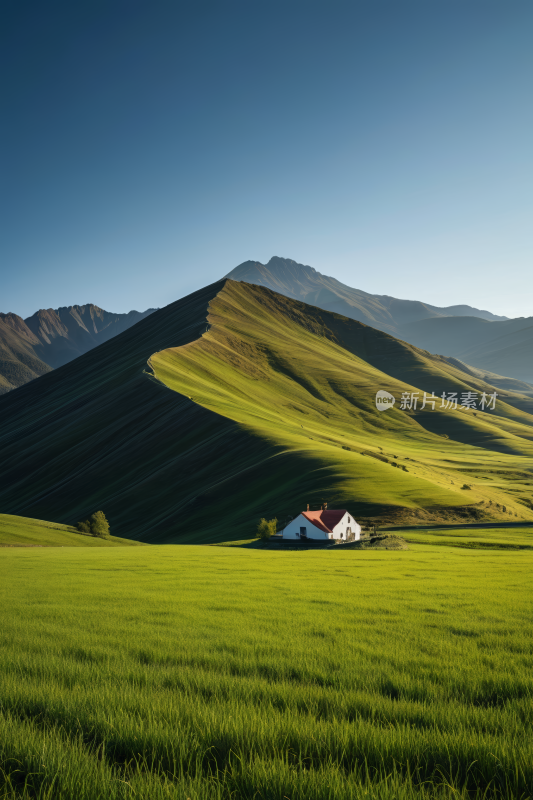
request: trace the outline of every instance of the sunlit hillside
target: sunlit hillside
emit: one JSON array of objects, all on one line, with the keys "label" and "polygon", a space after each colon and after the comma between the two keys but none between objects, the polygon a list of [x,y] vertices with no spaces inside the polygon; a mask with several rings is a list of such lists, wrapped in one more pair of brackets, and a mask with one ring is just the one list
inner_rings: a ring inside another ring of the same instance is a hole
[{"label": "sunlit hillside", "polygon": [[283,518],[302,509],[304,503],[347,506],[361,519],[406,522],[417,520],[531,520],[533,432],[532,398],[500,389],[495,411],[439,410],[401,410],[399,401],[390,411],[378,413],[374,400],[377,389],[385,389],[400,398],[403,392],[491,392],[495,390],[458,361],[432,355],[354,320],[281,296],[268,289],[227,280],[212,285],[154,313],[120,335],[66,365],[0,399],[0,444],[4,458],[0,468],[0,506],[4,512],[71,523],[102,507],[116,536],[163,542],[218,542],[252,535],[260,516]]},{"label": "sunlit hillside", "polygon": [[46,521],[23,517],[4,514],[0,514],[0,548],[67,547],[108,547],[141,545],[141,543],[128,539],[117,538],[111,535],[104,538],[97,537],[87,533],[81,533],[74,527]]}]

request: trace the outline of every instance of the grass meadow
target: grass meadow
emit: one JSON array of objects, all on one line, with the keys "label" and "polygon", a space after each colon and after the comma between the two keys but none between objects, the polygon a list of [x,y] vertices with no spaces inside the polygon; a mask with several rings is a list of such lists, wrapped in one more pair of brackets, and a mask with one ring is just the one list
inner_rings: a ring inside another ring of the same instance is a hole
[{"label": "grass meadow", "polygon": [[235,547],[169,546],[135,548],[7,548],[0,551],[0,702],[1,798],[108,800],[142,798],[308,800],[358,798],[528,798],[533,796],[532,552],[410,544],[409,551],[391,552],[272,552]]},{"label": "grass meadow", "polygon": [[533,550],[533,527],[489,528],[449,528],[422,530],[413,529],[406,531],[398,531],[399,535],[410,543],[440,545],[465,548],[478,549]]}]

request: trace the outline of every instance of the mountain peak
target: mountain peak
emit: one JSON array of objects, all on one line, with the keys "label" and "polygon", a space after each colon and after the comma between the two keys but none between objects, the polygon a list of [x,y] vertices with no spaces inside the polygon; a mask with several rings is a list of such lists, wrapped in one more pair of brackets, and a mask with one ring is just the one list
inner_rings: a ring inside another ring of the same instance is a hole
[{"label": "mountain peak", "polygon": [[271,257],[266,266],[274,268],[280,268],[299,269],[316,273],[317,271],[313,268],[311,266],[302,264],[292,259],[276,256]]},{"label": "mountain peak", "polygon": [[327,310],[331,310],[396,335],[400,335],[399,326],[420,320],[434,317],[467,316],[478,317],[491,321],[499,321],[507,319],[466,305],[457,305],[446,308],[441,308],[416,300],[399,299],[388,295],[374,295],[351,287],[330,276],[324,275],[313,268],[288,258],[273,256],[266,265],[256,261],[247,261],[232,270],[226,277],[236,280],[267,286],[275,291]]}]

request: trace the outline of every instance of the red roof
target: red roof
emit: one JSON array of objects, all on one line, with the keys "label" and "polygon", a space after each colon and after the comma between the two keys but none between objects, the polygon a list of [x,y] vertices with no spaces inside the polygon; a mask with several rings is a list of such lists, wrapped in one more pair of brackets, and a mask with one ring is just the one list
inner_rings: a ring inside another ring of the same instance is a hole
[{"label": "red roof", "polygon": [[308,511],[302,512],[302,515],[314,525],[321,530],[328,533],[332,533],[333,529],[340,521],[347,512],[344,510],[321,510],[317,511]]}]

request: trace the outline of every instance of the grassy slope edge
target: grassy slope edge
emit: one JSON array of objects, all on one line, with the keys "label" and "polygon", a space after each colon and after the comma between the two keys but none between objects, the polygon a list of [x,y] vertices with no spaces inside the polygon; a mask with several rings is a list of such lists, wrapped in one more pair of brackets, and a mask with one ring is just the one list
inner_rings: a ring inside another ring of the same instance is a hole
[{"label": "grassy slope edge", "polygon": [[132,540],[113,536],[103,539],[78,532],[74,527],[57,523],[12,515],[0,514],[0,547],[91,547],[109,547],[139,545],[143,544]]}]

